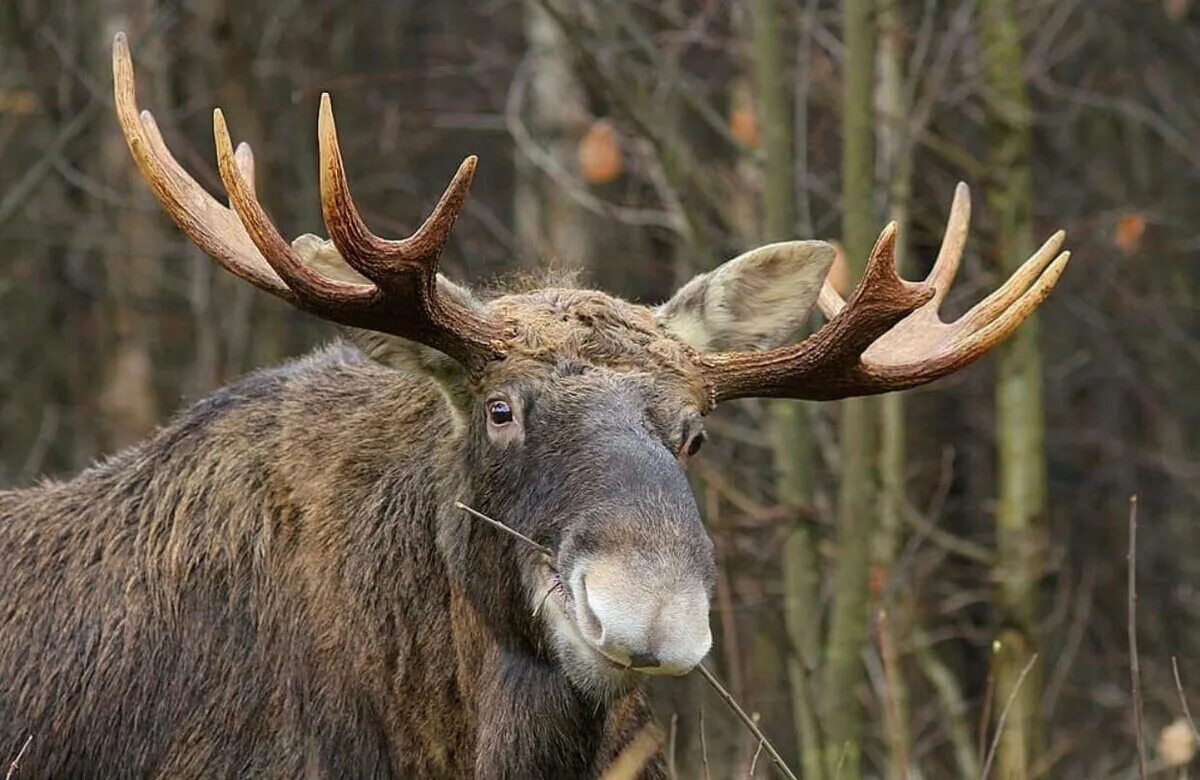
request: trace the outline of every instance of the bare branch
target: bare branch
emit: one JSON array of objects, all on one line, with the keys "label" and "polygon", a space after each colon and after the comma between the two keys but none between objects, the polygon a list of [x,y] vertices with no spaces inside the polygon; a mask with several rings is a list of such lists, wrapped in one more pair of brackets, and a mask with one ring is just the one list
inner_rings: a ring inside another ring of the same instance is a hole
[{"label": "bare branch", "polygon": [[998,719],[996,732],[993,736],[993,740],[989,749],[981,775],[981,780],[987,780],[1001,739],[1006,719],[1020,691],[1022,684],[1039,657],[1035,652],[1030,658],[1021,672]]},{"label": "bare branch", "polygon": [[1200,744],[1200,733],[1192,716],[1182,684],[1177,661],[1177,657],[1172,656],[1172,667],[1177,690],[1184,715],[1189,725],[1198,744]]},{"label": "bare branch", "polygon": [[1139,780],[1145,780],[1148,776],[1147,760],[1143,736],[1143,706],[1140,673],[1140,663],[1137,644],[1136,594],[1136,543],[1138,494],[1133,494],[1129,500],[1129,534],[1127,591],[1128,613],[1128,636],[1132,695],[1134,710],[1135,737],[1138,755]]},{"label": "bare branch", "polygon": [[740,706],[710,671],[702,663],[697,666],[697,670],[712,687],[717,691],[720,696],[759,741],[762,747],[765,747],[773,762],[783,775],[791,780],[797,780],[796,776],[783,760],[779,753],[757,724]]}]

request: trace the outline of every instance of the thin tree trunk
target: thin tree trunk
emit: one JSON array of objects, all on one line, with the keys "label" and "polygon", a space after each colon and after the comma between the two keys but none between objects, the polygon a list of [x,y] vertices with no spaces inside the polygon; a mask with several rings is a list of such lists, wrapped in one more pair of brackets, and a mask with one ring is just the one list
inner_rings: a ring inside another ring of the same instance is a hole
[{"label": "thin tree trunk", "polygon": [[[877,443],[878,403],[871,398],[857,398],[841,402],[841,480],[838,506],[835,596],[827,645],[822,714],[826,724],[826,772],[843,780],[857,780],[861,774],[861,743],[864,718],[856,696],[863,679],[862,653],[870,614],[869,574],[877,509]],[[875,53],[874,0],[842,0],[845,44],[843,130],[843,238],[851,273],[860,276],[873,242],[875,222],[872,205],[875,190],[873,109]]]},{"label": "thin tree trunk", "polygon": [[[159,328],[147,311],[159,288],[161,262],[154,252],[162,237],[162,222],[154,210],[123,209],[114,212],[109,208],[104,220],[114,227],[111,234],[115,245],[107,248],[106,285],[111,302],[112,338],[105,356],[105,374],[99,398],[104,449],[120,449],[137,441],[154,427],[159,415],[154,383],[153,358],[154,335]],[[123,137],[116,133],[106,133],[101,147],[100,160],[109,181],[127,181],[126,190],[138,197],[150,197],[129,157]],[[92,42],[98,73],[108,64],[110,39],[108,25],[102,25]],[[140,0],[136,2],[119,2],[107,7],[114,15],[123,12],[128,24],[145,17],[151,10]],[[161,48],[151,43],[139,49],[143,60],[155,59]],[[165,80],[159,80],[157,88],[161,94]]]},{"label": "thin tree trunk", "polygon": [[[1042,559],[1041,532],[1045,498],[1044,434],[1041,363],[1037,317],[1031,317],[998,353],[996,419],[1000,497],[996,523],[998,561],[996,570],[998,623],[1006,627],[995,656],[996,702],[1008,702],[1021,672],[1036,649],[1035,620],[1037,612],[1036,586]],[[1001,277],[1011,273],[1032,248],[1031,126],[1029,101],[1023,77],[1020,25],[1014,0],[983,0],[980,5],[984,68],[989,97],[988,202],[997,220],[996,253]],[[1040,740],[1039,703],[1041,696],[1040,677],[1035,669],[1023,682],[1005,722],[997,758],[996,777],[1026,778],[1037,755]]]},{"label": "thin tree trunk", "polygon": [[[585,94],[573,66],[570,48],[562,32],[537,0],[525,0],[525,32],[528,49],[530,82],[527,120],[533,139],[545,148],[558,164],[566,170],[575,170],[575,155],[588,119]],[[569,267],[587,267],[594,244],[588,230],[589,215],[569,198],[564,196],[527,160],[518,158],[515,203],[516,232],[522,250],[532,257],[537,267],[547,259],[562,261]]]},{"label": "thin tree trunk", "polygon": [[[912,160],[907,124],[908,107],[904,87],[904,41],[898,0],[878,0],[879,46],[878,103],[882,120],[879,125],[879,153],[883,179],[888,182],[889,216],[899,227],[894,260],[903,275],[907,246]],[[880,398],[881,422],[879,457],[880,487],[880,526],[875,553],[875,562],[884,591],[886,618],[878,623],[881,653],[897,646],[910,617],[903,593],[885,589],[892,576],[901,538],[901,518],[906,506],[905,484],[906,452],[905,404],[903,393],[891,393]],[[908,776],[909,737],[907,685],[898,662],[892,669],[885,661],[884,722],[888,751],[890,777],[901,780]]]},{"label": "thin tree trunk", "polygon": [[[796,218],[794,139],[795,131],[784,43],[784,31],[778,0],[755,0],[752,11],[754,93],[765,150],[764,191],[765,237],[773,242],[795,238]],[[804,775],[812,780],[823,778],[820,735],[813,706],[809,665],[817,653],[813,644],[819,635],[818,571],[810,515],[800,515],[785,540],[782,565],[784,579],[785,625],[790,645],[786,670],[791,689],[791,707]],[[776,500],[788,506],[811,503],[813,451],[808,408],[802,402],[776,401],[770,404]]]}]

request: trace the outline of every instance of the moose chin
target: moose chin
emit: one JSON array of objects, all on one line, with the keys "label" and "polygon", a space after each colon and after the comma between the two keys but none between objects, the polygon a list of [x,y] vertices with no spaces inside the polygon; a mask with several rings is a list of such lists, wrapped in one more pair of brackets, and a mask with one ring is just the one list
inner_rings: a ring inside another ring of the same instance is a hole
[{"label": "moose chin", "polygon": [[[215,200],[175,161],[149,112],[139,112],[127,42],[118,34],[113,59],[117,116],[135,163],[171,219],[195,244],[233,275],[343,329],[341,340],[299,360],[246,377],[187,408],[145,441],[71,478],[0,495],[0,755],[13,755],[32,734],[21,768],[39,777],[384,777],[597,778],[649,722],[643,676],[688,674],[710,650],[709,604],[715,573],[713,549],[684,474],[705,440],[704,419],[718,404],[747,396],[826,400],[904,389],[948,375],[985,354],[1012,333],[1049,293],[1068,261],[1057,233],[1000,288],[953,323],[937,314],[962,256],[970,211],[965,185],[956,193],[940,255],[924,282],[903,281],[894,269],[895,226],[883,230],[856,290],[845,300],[824,281],[835,251],[822,241],[793,241],[756,248],[687,283],[660,307],[634,304],[594,290],[558,286],[480,296],[438,274],[439,261],[467,195],[477,162],[467,157],[423,226],[404,240],[381,239],[367,229],[350,194],[328,95],[319,113],[320,197],[328,239],[309,234],[285,241],[256,197],[253,155],[244,143],[235,150],[220,111],[213,114],[217,161],[230,206]],[[497,519],[532,545],[455,508],[457,501]],[[803,341],[814,304],[830,321]],[[641,768],[645,778],[666,776],[661,755]]]}]

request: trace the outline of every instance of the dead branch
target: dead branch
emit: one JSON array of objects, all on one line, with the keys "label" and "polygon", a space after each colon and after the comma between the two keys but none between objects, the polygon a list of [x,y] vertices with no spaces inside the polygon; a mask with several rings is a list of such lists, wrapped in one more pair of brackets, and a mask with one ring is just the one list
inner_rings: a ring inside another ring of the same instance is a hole
[{"label": "dead branch", "polygon": [[1128,607],[1128,636],[1130,660],[1131,685],[1134,711],[1135,737],[1138,755],[1139,780],[1145,780],[1148,776],[1147,760],[1143,736],[1143,706],[1140,673],[1140,663],[1137,644],[1136,619],[1136,552],[1137,510],[1138,498],[1136,493],[1129,498],[1129,531],[1127,595]]},{"label": "dead branch", "polygon": [[778,751],[754,721],[740,706],[710,671],[701,663],[696,669],[706,681],[715,689],[722,699],[734,712],[767,751],[773,762],[783,775],[790,780],[797,780],[796,776],[783,760]]}]

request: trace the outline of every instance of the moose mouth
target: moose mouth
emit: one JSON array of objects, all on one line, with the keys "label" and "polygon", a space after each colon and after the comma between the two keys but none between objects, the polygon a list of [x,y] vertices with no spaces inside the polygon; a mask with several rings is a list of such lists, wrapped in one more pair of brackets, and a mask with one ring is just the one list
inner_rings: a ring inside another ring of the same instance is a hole
[{"label": "moose mouth", "polygon": [[555,566],[548,564],[543,568],[534,616],[546,613],[552,631],[558,634],[573,647],[584,650],[584,655],[598,667],[609,674],[622,678],[628,678],[639,671],[628,662],[610,656],[586,638],[577,623],[575,616],[575,601],[568,585]]}]

